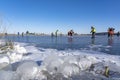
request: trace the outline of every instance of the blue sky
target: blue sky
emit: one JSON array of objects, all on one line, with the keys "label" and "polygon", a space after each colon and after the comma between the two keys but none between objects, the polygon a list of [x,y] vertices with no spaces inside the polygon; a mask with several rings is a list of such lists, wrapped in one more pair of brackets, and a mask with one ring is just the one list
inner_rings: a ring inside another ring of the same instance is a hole
[{"label": "blue sky", "polygon": [[102,32],[107,31],[108,27],[114,27],[116,32],[120,30],[120,0],[0,0],[0,20],[4,21],[0,23],[5,24],[7,28],[7,32],[10,33],[25,32],[28,30],[28,31],[33,32],[44,33],[48,33],[55,32],[58,28],[59,32],[66,33],[71,29],[78,33],[88,33],[90,32],[90,28],[91,26],[95,26],[97,32]]}]

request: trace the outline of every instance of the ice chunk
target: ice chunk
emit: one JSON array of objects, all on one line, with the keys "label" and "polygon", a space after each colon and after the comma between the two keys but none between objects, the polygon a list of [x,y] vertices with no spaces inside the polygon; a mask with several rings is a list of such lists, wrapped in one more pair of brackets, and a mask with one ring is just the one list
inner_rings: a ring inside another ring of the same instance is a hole
[{"label": "ice chunk", "polygon": [[15,50],[19,53],[23,54],[27,53],[26,49],[24,47],[20,47],[20,45],[14,45],[14,50]]},{"label": "ice chunk", "polygon": [[[48,77],[46,72],[48,71],[40,69],[39,69],[38,75],[37,73],[35,79],[36,80],[49,80],[47,79]],[[49,74],[49,73],[48,72],[48,74]]]},{"label": "ice chunk", "polygon": [[104,74],[106,64],[105,66],[105,63],[100,62],[95,64],[94,65],[94,72],[97,74]]},{"label": "ice chunk", "polygon": [[16,72],[10,71],[0,71],[0,80],[20,80],[18,74],[17,76]]},{"label": "ice chunk", "polygon": [[46,57],[43,63],[43,65],[45,65],[48,71],[51,72],[56,72],[59,68],[59,67],[63,62],[63,60],[61,58],[54,54],[55,55],[51,55],[47,57]]},{"label": "ice chunk", "polygon": [[12,52],[14,53],[11,52],[9,52],[7,53],[9,57],[11,62],[14,63],[12,62],[16,62],[20,60],[21,60],[23,55],[18,53]]},{"label": "ice chunk", "polygon": [[9,64],[5,62],[1,63],[0,64],[0,69],[2,69],[8,66]]},{"label": "ice chunk", "polygon": [[99,61],[95,58],[97,57],[91,56],[87,56],[87,59],[93,63],[91,64],[97,63]]},{"label": "ice chunk", "polygon": [[88,61],[90,60],[86,58],[82,58],[81,60],[80,58],[79,65],[79,66],[81,70],[85,70],[89,68],[91,66],[92,62],[90,61]]},{"label": "ice chunk", "polygon": [[61,66],[60,70],[62,71],[60,71],[65,77],[69,77],[73,75],[76,75],[80,73],[80,69],[78,65],[71,63],[72,64],[66,63],[65,63]]},{"label": "ice chunk", "polygon": [[4,62],[9,64],[10,62],[9,57],[5,55],[1,55],[0,58],[0,63],[4,63]]},{"label": "ice chunk", "polygon": [[0,57],[0,69],[2,69],[8,66],[10,62],[9,58],[8,57],[8,56],[3,55],[1,56]]},{"label": "ice chunk", "polygon": [[75,56],[67,56],[64,58],[64,62],[71,63],[78,64],[79,59]]},{"label": "ice chunk", "polygon": [[21,79],[22,80],[27,80],[34,79],[38,73],[39,69],[38,71],[38,66],[36,62],[32,61],[25,61],[23,62],[21,63],[23,64],[19,64],[21,65],[17,68],[17,72]]},{"label": "ice chunk", "polygon": [[59,59],[52,61],[49,63],[48,64],[46,67],[49,72],[54,72],[52,73],[57,72],[58,72],[59,68],[62,64],[61,60]]}]

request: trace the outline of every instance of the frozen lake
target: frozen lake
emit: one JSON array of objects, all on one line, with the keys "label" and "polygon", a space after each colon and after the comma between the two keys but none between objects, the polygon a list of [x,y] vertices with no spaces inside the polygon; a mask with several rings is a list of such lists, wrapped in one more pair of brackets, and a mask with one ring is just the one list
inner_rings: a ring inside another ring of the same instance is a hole
[{"label": "frozen lake", "polygon": [[5,38],[9,40],[11,40],[17,42],[27,43],[34,44],[36,47],[49,48],[60,50],[69,50],[67,49],[74,50],[91,50],[91,49],[95,51],[103,52],[109,54],[116,55],[120,55],[120,37],[118,37],[114,36],[112,39],[108,39],[108,37],[106,36],[96,36],[96,38],[95,39],[91,39],[90,36],[75,36],[72,38],[64,36],[55,37],[47,36],[23,36],[25,37],[19,36],[6,36]]}]

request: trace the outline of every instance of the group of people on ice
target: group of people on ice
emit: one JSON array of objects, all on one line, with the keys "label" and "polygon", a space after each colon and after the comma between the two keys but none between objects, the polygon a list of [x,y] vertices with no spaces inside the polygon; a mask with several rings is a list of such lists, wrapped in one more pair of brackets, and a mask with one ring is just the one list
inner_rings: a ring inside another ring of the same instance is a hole
[{"label": "group of people on ice", "polygon": [[[106,33],[108,33],[108,37],[113,37],[114,33],[115,35],[114,31],[115,29],[111,27],[112,28],[108,28],[108,32]],[[96,31],[95,27],[91,26],[91,32],[90,30],[91,36],[91,38],[95,38]],[[73,30],[69,30],[71,31],[68,31],[67,35],[71,37],[72,36],[74,35],[74,31]],[[120,32],[117,32],[116,36],[117,34],[118,38],[120,36]],[[55,35],[57,37],[58,30],[56,30]],[[52,34],[51,32],[51,36],[54,36],[53,32]]]},{"label": "group of people on ice", "polygon": [[[89,33],[92,33],[92,37],[90,38],[95,38],[96,29],[92,26],[91,28],[91,32]],[[72,30],[68,31],[68,36],[73,36],[74,32],[75,31]]]},{"label": "group of people on ice", "polygon": [[[115,28],[111,27],[112,28],[108,28],[108,38],[111,37],[112,38],[115,33],[114,32]],[[91,29],[92,37],[90,38],[95,38],[96,29],[92,26],[91,25]],[[116,35],[119,37],[120,36],[120,32],[118,31]]]},{"label": "group of people on ice", "polygon": [[[112,28],[108,28],[108,38],[111,37],[112,38],[115,33],[114,32],[115,29],[111,27]],[[95,38],[96,29],[92,26],[91,27],[91,32],[89,33],[92,33],[92,37],[90,38]],[[117,34],[118,38],[120,34],[120,33],[119,31]]]}]

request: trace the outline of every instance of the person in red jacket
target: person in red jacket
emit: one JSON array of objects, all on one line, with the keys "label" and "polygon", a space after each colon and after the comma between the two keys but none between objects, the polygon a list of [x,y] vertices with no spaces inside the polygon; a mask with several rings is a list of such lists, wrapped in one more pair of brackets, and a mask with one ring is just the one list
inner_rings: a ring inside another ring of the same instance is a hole
[{"label": "person in red jacket", "polygon": [[113,37],[114,33],[114,30],[116,29],[112,28],[108,28],[108,37]]}]

